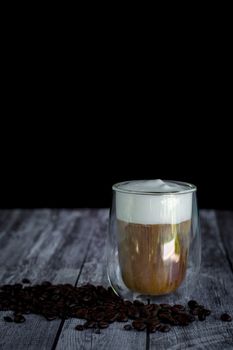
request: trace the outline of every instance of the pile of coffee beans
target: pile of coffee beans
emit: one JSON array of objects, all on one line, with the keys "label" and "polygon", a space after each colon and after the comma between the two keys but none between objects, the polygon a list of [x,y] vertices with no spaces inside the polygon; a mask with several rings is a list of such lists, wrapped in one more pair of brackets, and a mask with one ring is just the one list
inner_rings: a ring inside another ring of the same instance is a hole
[{"label": "pile of coffee beans", "polygon": [[[138,331],[142,331],[146,330],[150,333],[159,332],[169,332],[172,326],[187,326],[196,320],[204,321],[212,312],[199,304],[194,300],[190,300],[187,306],[177,304],[173,305],[167,304],[144,304],[143,302],[136,300],[132,302],[128,300],[124,300],[116,295],[111,288],[106,289],[102,286],[95,286],[91,284],[87,284],[79,287],[75,287],[70,284],[60,284],[54,285],[47,281],[36,285],[30,285],[30,281],[25,278],[22,282],[12,285],[4,285],[0,286],[0,311],[5,311],[12,310],[14,314],[3,317],[5,321],[19,323],[25,322],[25,315],[31,313],[44,316],[49,321],[60,319],[76,318],[85,320],[83,324],[79,324],[74,328],[78,331],[82,331],[85,329],[94,329],[98,333],[103,329],[107,328],[111,323],[116,322],[127,323],[122,327],[127,331],[134,329]],[[226,313],[221,315],[220,320],[227,322],[232,321],[232,317]]]}]

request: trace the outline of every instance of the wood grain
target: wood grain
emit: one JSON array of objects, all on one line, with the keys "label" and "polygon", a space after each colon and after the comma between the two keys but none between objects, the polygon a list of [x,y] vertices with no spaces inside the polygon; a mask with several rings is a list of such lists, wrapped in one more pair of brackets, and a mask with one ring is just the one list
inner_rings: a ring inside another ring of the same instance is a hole
[{"label": "wood grain", "polygon": [[[33,283],[45,280],[50,280],[54,282],[71,283],[75,283],[81,267],[85,258],[88,245],[93,234],[93,229],[96,225],[97,217],[97,211],[81,210],[75,210],[71,211],[63,210],[36,210],[34,211],[14,211],[7,220],[7,214],[1,215],[2,220],[6,220],[5,224],[8,230],[2,229],[0,233],[1,254],[0,255],[0,279],[1,283],[12,283],[21,281],[23,277],[29,278]],[[61,321],[59,320],[49,322],[42,318],[34,315],[27,316],[27,322],[18,326],[15,324],[7,324],[2,321],[2,317],[10,312],[1,313],[0,328],[0,349],[51,349]]]},{"label": "wood grain", "polygon": [[[114,323],[98,335],[91,330],[80,332],[74,330],[75,325],[83,322],[76,319],[65,320],[64,324],[59,321],[48,322],[41,317],[34,315],[28,315],[26,323],[18,325],[7,324],[1,320],[6,313],[0,312],[0,349],[91,349],[167,349],[233,349],[233,323],[223,323],[219,319],[221,313],[227,311],[233,314],[233,298],[232,294],[233,286],[232,258],[233,252],[232,239],[233,217],[232,212],[219,212],[204,210],[201,214],[202,242],[202,267],[199,280],[195,291],[189,297],[197,300],[210,308],[213,312],[206,322],[196,322],[189,327],[174,327],[170,333],[154,333],[147,338],[146,333],[128,332],[124,331],[122,323]],[[105,243],[107,232],[108,210],[14,210],[0,211],[0,283],[13,283],[27,277],[34,283],[47,279],[57,282],[67,282],[80,285],[87,282],[108,285],[106,276]]]},{"label": "wood grain", "polygon": [[233,212],[231,211],[221,211],[217,212],[216,213],[219,229],[219,231],[223,244],[229,264],[233,273],[233,222]]},{"label": "wood grain", "polygon": [[[58,344],[57,349],[61,350],[66,349],[99,349],[97,350],[106,349],[116,350],[123,349],[144,349],[146,345],[146,333],[139,334],[135,332],[127,332],[123,330],[124,324],[118,323],[114,323],[106,330],[101,331],[101,334],[95,334],[95,331],[91,330],[83,332],[78,332],[74,330],[75,325],[84,322],[73,319],[65,322]],[[108,284],[106,277],[106,272],[105,268],[106,262],[104,251],[105,251],[105,242],[107,233],[108,211],[101,210],[100,213],[100,219],[90,246],[86,260],[79,280],[79,284],[83,284],[87,282],[90,282],[94,284],[101,284],[107,286]]]},{"label": "wood grain", "polygon": [[196,322],[188,327],[174,327],[171,332],[164,335],[157,333],[150,335],[150,349],[226,349],[233,349],[233,323],[226,324],[219,320],[221,313],[225,311],[233,313],[233,298],[232,294],[233,286],[233,276],[230,269],[219,233],[215,212],[203,210],[200,216],[201,220],[202,240],[202,266],[199,280],[195,290],[190,296],[190,299],[194,299],[203,304],[212,310],[212,314],[205,322]]}]

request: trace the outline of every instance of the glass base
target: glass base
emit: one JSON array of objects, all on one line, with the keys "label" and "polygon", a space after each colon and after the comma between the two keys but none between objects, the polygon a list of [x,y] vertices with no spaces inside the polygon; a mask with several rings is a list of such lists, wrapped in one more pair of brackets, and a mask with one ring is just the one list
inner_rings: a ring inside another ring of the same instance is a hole
[{"label": "glass base", "polygon": [[145,303],[159,303],[157,304],[165,303],[176,304],[183,303],[183,304],[189,300],[195,287],[197,277],[198,273],[194,274],[192,270],[191,274],[192,278],[189,278],[189,271],[188,271],[185,279],[178,289],[168,294],[160,295],[152,295],[139,293],[131,290],[125,285],[122,279],[118,277],[119,284],[113,283],[108,273],[108,280],[112,289],[116,295],[124,299],[131,300],[129,301],[137,300],[141,301]]}]

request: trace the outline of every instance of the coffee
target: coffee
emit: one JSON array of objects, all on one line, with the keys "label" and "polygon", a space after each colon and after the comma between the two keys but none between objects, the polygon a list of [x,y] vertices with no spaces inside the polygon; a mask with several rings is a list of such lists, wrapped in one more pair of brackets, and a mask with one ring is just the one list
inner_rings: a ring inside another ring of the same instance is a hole
[{"label": "coffee", "polygon": [[172,225],[166,224],[145,225],[130,223],[118,220],[119,250],[119,259],[123,281],[129,289],[140,293],[153,294],[157,295],[170,293],[178,288],[185,276],[187,265],[189,238],[189,233],[191,222],[190,220],[177,224]]},{"label": "coffee", "polygon": [[192,199],[191,194],[182,194],[182,185],[166,182],[159,180],[151,180],[149,181],[134,181],[126,184],[127,193],[121,192],[117,192],[116,203],[118,247],[119,262],[122,278],[126,286],[132,291],[144,294],[155,295],[160,295],[167,294],[176,290],[181,284],[185,276],[187,268],[190,238]]}]

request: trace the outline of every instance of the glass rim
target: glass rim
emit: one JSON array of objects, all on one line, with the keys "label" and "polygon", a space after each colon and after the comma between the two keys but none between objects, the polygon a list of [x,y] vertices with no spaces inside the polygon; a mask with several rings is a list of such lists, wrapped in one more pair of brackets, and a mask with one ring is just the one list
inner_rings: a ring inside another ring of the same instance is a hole
[{"label": "glass rim", "polygon": [[132,190],[121,188],[121,186],[135,181],[146,181],[142,179],[138,180],[130,180],[116,183],[112,186],[112,190],[116,192],[126,193],[130,194],[145,195],[164,196],[169,195],[174,195],[185,194],[195,192],[197,191],[197,187],[194,185],[190,183],[186,182],[171,180],[162,180],[165,181],[170,182],[175,184],[182,185],[187,187],[187,189],[178,191],[170,192],[166,192],[148,191]]}]

